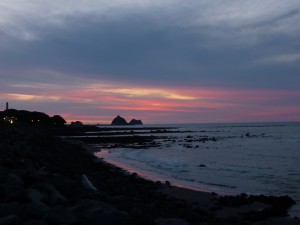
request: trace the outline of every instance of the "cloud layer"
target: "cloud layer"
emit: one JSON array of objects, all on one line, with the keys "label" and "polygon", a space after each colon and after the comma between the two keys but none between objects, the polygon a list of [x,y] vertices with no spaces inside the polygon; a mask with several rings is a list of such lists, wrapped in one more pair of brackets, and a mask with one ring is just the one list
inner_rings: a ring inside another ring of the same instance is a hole
[{"label": "cloud layer", "polygon": [[[186,122],[188,117],[192,121],[202,121],[273,120],[299,120],[299,97],[300,77],[300,43],[300,2],[296,0],[289,0],[282,2],[274,0],[218,0],[214,1],[202,0],[170,0],[150,1],[146,0],[88,1],[70,0],[62,1],[31,1],[3,0],[0,4],[0,85],[3,101],[7,99],[15,102],[16,106],[32,108],[42,103],[42,110],[54,109],[66,114],[70,119],[76,113],[79,118],[87,117],[86,121],[108,121],[112,114],[134,114],[134,109],[152,123],[165,116]],[[275,116],[267,117],[268,112]],[[235,95],[243,96],[237,99]]]}]

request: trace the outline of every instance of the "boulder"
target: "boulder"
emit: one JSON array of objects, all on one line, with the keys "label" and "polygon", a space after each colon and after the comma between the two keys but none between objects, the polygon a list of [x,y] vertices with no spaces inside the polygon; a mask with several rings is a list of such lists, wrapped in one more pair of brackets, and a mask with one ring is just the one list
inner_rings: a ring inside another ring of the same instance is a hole
[{"label": "boulder", "polygon": [[48,203],[51,205],[62,204],[66,204],[68,201],[68,199],[55,188],[52,184],[46,183],[41,183],[43,184],[36,185],[36,188],[43,193],[46,199],[48,195],[47,203]]},{"label": "boulder", "polygon": [[177,218],[170,218],[166,219],[157,219],[156,221],[158,225],[188,225],[188,223],[184,220]]},{"label": "boulder", "polygon": [[68,225],[71,224],[75,224],[77,221],[76,217],[67,209],[61,206],[55,206],[49,210],[45,215],[43,219],[47,224],[51,224],[55,225],[64,224]]},{"label": "boulder", "polygon": [[0,218],[0,225],[13,225],[17,224],[20,218],[16,215],[12,214],[10,215],[8,215],[4,217]]},{"label": "boulder", "polygon": [[29,198],[29,200],[34,202],[35,201],[37,202],[45,200],[45,197],[43,193],[38,190],[31,188],[27,188],[26,191],[26,196],[28,200]]},{"label": "boulder", "polygon": [[9,215],[13,214],[18,215],[22,212],[22,208],[21,204],[14,202],[10,202],[12,203],[0,203],[0,218]]},{"label": "boulder", "polygon": [[48,225],[44,222],[39,220],[31,219],[33,220],[29,220],[23,223],[22,225]]},{"label": "boulder", "polygon": [[112,212],[116,211],[115,207],[106,203],[94,200],[85,199],[81,199],[76,202],[76,204],[71,209],[70,207],[70,211],[79,218],[79,217],[82,219],[86,219],[90,217],[96,216],[97,214],[101,214],[105,213]]},{"label": "boulder", "polygon": [[94,217],[89,218],[86,222],[90,225],[100,225],[98,224],[105,225],[129,225],[130,219],[129,215],[125,212],[121,211],[112,211],[114,212],[110,212],[99,214],[98,214]]},{"label": "boulder", "polygon": [[85,188],[92,191],[98,191],[98,190],[89,179],[84,173],[82,176],[82,183]]},{"label": "boulder", "polygon": [[39,202],[35,201],[26,205],[26,207],[23,212],[23,217],[27,218],[29,219],[33,217],[34,218],[41,218],[51,209],[47,205],[42,202]]}]

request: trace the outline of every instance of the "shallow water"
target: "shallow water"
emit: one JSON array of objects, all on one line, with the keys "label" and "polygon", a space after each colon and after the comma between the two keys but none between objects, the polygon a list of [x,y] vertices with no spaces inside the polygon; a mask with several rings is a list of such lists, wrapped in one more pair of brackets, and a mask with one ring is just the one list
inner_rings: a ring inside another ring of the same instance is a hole
[{"label": "shallow water", "polygon": [[160,141],[161,147],[142,149],[127,149],[123,148],[104,150],[96,155],[106,160],[153,180],[167,180],[176,185],[194,189],[211,191],[223,194],[235,194],[240,193],[274,195],[288,195],[297,201],[298,205],[291,210],[290,215],[300,215],[300,143],[300,123],[239,123],[228,124],[197,124],[173,125],[182,132],[178,133],[165,133]]}]

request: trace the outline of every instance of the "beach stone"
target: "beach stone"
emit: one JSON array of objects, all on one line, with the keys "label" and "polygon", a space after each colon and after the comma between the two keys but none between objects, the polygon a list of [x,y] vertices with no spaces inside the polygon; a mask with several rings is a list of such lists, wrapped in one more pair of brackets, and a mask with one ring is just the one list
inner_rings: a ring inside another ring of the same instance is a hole
[{"label": "beach stone", "polygon": [[5,198],[5,191],[3,185],[0,184],[0,202],[3,202]]},{"label": "beach stone", "polygon": [[24,188],[22,186],[14,185],[4,185],[4,197],[5,201],[19,201],[23,199],[25,194]]},{"label": "beach stone", "polygon": [[81,200],[77,201],[74,207],[70,208],[70,211],[79,218],[84,219],[95,216],[99,214],[108,213],[116,211],[115,207],[113,207],[113,206],[99,201],[86,199],[79,199]]},{"label": "beach stone", "polygon": [[[7,168],[1,167],[0,168],[0,182],[3,183],[7,178],[7,174],[8,176],[9,170]],[[3,165],[2,161],[4,160],[2,159],[0,159],[0,165]]]},{"label": "beach stone", "polygon": [[204,164],[199,164],[198,167],[203,167],[201,168],[208,167]]},{"label": "beach stone", "polygon": [[[64,195],[73,193],[73,191],[77,189],[77,186],[79,186],[77,182],[70,178],[61,174],[56,174],[53,176],[52,174],[51,179],[51,183],[56,189],[60,191],[60,193],[64,194]],[[48,172],[44,170],[40,171],[43,173],[47,173]],[[70,188],[71,187],[73,188]]]},{"label": "beach stone", "polygon": [[21,177],[20,177],[17,175],[13,173],[9,173],[8,175],[5,183],[13,185],[24,186],[24,182]]},{"label": "beach stone", "polygon": [[10,215],[8,215],[4,217],[0,218],[0,225],[16,225],[18,222],[20,218],[16,215],[12,214]]},{"label": "beach stone", "polygon": [[33,164],[31,160],[26,160],[24,163],[26,168],[24,172],[23,173],[22,177],[24,181],[27,185],[37,183],[41,181],[42,179],[40,175],[39,175],[37,171],[32,164]]},{"label": "beach stone", "polygon": [[87,189],[92,191],[96,191],[98,190],[89,179],[84,173],[81,178],[83,186]]},{"label": "beach stone", "polygon": [[154,220],[155,219],[151,217],[148,213],[147,211],[147,214],[144,214],[142,210],[140,208],[136,207],[135,207],[130,210],[130,214],[132,218],[136,223],[136,224],[151,225],[157,225]]},{"label": "beach stone", "polygon": [[31,219],[33,220],[29,220],[21,224],[24,225],[48,225],[46,223],[40,220],[39,220]]},{"label": "beach stone", "polygon": [[5,181],[2,186],[2,190],[4,195],[4,200],[7,201],[15,201],[22,200],[24,197],[25,192],[24,189],[24,183],[22,179],[18,176],[13,173],[9,173],[5,180]]},{"label": "beach stone", "polygon": [[143,215],[143,211],[139,208],[138,207],[134,207],[130,210],[130,214],[135,217],[141,217]]},{"label": "beach stone", "polygon": [[157,219],[156,221],[158,225],[188,225],[188,223],[184,220],[177,218],[170,218],[166,219]]},{"label": "beach stone", "polygon": [[50,209],[51,208],[42,202],[36,201],[33,202],[29,203],[26,208],[26,215],[28,216],[32,216],[36,218],[42,218]]},{"label": "beach stone", "polygon": [[43,221],[47,223],[56,225],[65,224],[67,225],[76,223],[77,222],[77,218],[67,209],[61,206],[54,206],[53,208],[49,208],[51,209],[44,215],[43,220]]},{"label": "beach stone", "polygon": [[60,192],[55,189],[53,190],[52,190],[49,201],[50,203],[50,204],[54,205],[59,204],[64,204],[68,202],[67,198],[60,193]]},{"label": "beach stone", "polygon": [[68,202],[67,198],[63,195],[51,184],[47,183],[43,183],[36,186],[36,188],[40,190],[45,196],[45,198],[48,198],[48,202],[50,205],[65,204]]},{"label": "beach stone", "polygon": [[126,212],[118,211],[112,211],[114,212],[110,212],[99,214],[93,217],[88,219],[86,224],[91,225],[100,225],[98,224],[105,225],[129,225],[130,223],[129,218],[130,218],[128,214]]},{"label": "beach stone", "polygon": [[19,203],[13,202],[9,203],[0,203],[0,217],[4,217],[11,214],[19,215],[22,210],[22,206]]},{"label": "beach stone", "polygon": [[41,192],[35,189],[29,188],[27,189],[26,190],[26,195],[27,199],[29,199],[31,201],[39,202],[45,200],[45,195]]}]

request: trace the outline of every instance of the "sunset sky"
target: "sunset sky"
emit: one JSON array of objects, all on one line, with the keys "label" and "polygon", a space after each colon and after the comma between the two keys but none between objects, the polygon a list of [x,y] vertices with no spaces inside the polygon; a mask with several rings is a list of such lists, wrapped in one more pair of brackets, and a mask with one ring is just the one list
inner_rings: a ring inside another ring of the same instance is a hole
[{"label": "sunset sky", "polygon": [[0,110],[4,110],[7,100],[12,108],[44,112],[50,115],[61,114],[68,122],[78,120],[88,123],[110,123],[115,116],[120,115],[129,120],[133,118],[140,119],[145,123],[240,122],[300,121],[300,0],[115,0],[111,1],[103,0],[0,0]]}]

